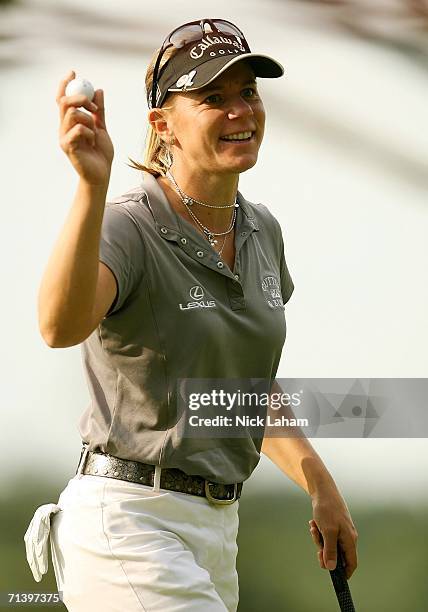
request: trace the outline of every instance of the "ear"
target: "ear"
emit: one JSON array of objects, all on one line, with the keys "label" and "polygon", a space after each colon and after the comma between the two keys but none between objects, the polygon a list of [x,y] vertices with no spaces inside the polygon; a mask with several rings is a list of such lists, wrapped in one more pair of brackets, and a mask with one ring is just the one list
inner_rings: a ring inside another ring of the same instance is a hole
[{"label": "ear", "polygon": [[154,131],[164,140],[168,142],[172,135],[172,131],[169,127],[166,112],[161,108],[155,108],[150,110],[148,116],[148,120]]}]

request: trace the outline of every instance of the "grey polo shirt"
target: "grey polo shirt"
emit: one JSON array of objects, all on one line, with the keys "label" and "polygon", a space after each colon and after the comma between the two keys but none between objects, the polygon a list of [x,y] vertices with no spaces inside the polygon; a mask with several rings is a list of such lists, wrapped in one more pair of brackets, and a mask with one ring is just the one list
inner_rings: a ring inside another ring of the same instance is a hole
[{"label": "grey polo shirt", "polygon": [[167,467],[175,467],[220,483],[240,482],[248,478],[259,461],[262,439],[245,433],[239,438],[192,438],[182,434],[177,422],[177,382],[181,379],[226,379],[275,378],[286,334],[284,305],[295,289],[285,261],[281,226],[265,205],[249,203],[239,191],[235,233],[235,264],[232,272],[201,234],[172,208],[154,176],[144,171],[142,185],[106,203],[101,232],[99,259],[111,269],[117,281],[118,294],[104,320],[81,345],[82,359],[91,399],[79,422],[79,433],[92,451],[98,449],[119,457]]}]

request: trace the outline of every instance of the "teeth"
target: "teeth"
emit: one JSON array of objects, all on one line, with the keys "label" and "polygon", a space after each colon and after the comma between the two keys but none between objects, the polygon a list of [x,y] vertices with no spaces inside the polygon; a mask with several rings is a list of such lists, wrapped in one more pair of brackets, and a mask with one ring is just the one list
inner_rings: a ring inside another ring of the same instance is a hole
[{"label": "teeth", "polygon": [[244,132],[230,135],[222,137],[222,139],[227,140],[244,140],[252,137],[252,132],[250,131],[248,132]]}]

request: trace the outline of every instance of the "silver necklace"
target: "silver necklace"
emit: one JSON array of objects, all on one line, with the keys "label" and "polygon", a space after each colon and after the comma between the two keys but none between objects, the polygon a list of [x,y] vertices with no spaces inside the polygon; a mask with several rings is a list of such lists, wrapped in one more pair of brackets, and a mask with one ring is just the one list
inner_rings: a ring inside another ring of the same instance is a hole
[{"label": "silver necklace", "polygon": [[237,202],[237,195],[235,198],[235,203],[228,205],[210,205],[203,202],[197,200],[186,194],[181,190],[171,172],[167,169],[166,174],[167,178],[171,181],[182,198],[187,205],[191,206],[195,203],[199,204],[206,207],[213,208],[230,208],[234,207],[236,208],[240,206]]},{"label": "silver necklace", "polygon": [[[236,210],[239,205],[237,202],[237,195],[235,198],[235,203],[231,205],[219,206],[209,205],[198,201],[186,194],[180,189],[170,171],[166,171],[167,178],[172,182],[181,199],[187,210],[196,223],[203,229],[205,236],[213,247],[218,242],[213,236],[224,236],[223,244],[218,254],[221,254],[225,245],[227,234],[233,230],[236,219]],[[190,200],[207,207],[216,208],[229,208],[234,207],[232,219],[229,229],[224,232],[213,232],[200,221],[190,208],[188,201]]]},{"label": "silver necklace", "polygon": [[218,252],[218,255],[221,255],[226,241],[227,237],[226,235],[223,239],[223,243],[221,248]]}]

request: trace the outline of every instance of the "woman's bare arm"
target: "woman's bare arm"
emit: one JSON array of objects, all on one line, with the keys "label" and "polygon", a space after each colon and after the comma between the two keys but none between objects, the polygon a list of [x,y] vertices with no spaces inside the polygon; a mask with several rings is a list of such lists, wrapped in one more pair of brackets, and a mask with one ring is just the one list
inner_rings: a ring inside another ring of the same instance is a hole
[{"label": "woman's bare arm", "polygon": [[[114,150],[105,124],[104,91],[97,89],[92,103],[86,96],[78,94],[69,96],[65,95],[66,85],[76,76],[72,70],[60,83],[56,98],[60,113],[60,145],[79,177],[77,192],[66,220],[52,252],[42,279],[38,296],[38,320],[41,334],[49,346],[56,347],[70,346],[82,342],[93,329],[108,309],[116,294],[116,286],[113,273],[98,260],[102,224]],[[90,113],[82,112],[81,107],[86,108]]]},{"label": "woman's bare arm", "polygon": [[75,345],[86,339],[106,313],[116,295],[116,281],[110,269],[99,261],[99,246],[106,194],[106,188],[98,188],[79,182],[76,195],[68,216],[52,252],[41,282],[38,298],[38,316],[40,333],[50,347],[63,347]]},{"label": "woman's bare arm", "polygon": [[[357,555],[356,546],[358,534],[345,501],[342,496],[333,478],[320,457],[299,427],[292,427],[284,437],[264,437],[262,444],[261,451],[291,479],[310,495],[313,509],[313,518],[310,531],[313,540],[318,549],[318,558],[320,565],[323,569],[333,569],[337,562],[337,542],[339,542],[345,557],[347,579],[351,577],[357,566]],[[284,393],[276,380],[273,384],[271,393]],[[314,524],[323,537],[324,545],[320,546]],[[290,407],[286,407],[285,411],[288,418],[296,418]]]}]

